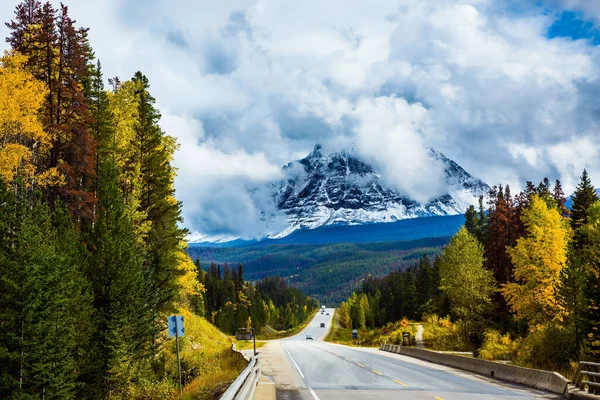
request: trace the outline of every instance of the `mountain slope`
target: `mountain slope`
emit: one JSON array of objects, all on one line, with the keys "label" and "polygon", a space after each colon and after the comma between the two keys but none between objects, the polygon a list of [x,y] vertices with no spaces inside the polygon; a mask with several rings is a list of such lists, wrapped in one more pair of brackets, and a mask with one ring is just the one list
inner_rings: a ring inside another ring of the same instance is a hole
[{"label": "mountain slope", "polygon": [[[468,206],[476,203],[478,196],[487,194],[489,187],[486,183],[470,175],[456,163],[433,149],[429,149],[432,161],[442,163],[445,173],[446,193],[431,200],[424,204],[416,201],[392,188],[385,186],[381,181],[380,176],[374,169],[351,152],[324,153],[318,144],[310,155],[301,160],[290,163],[283,168],[288,179],[270,184],[269,188],[278,210],[287,215],[288,225],[283,231],[271,233],[271,238],[282,238],[299,229],[312,229],[329,225],[357,225],[396,221],[412,218],[463,214]],[[265,216],[266,220],[274,216]]]}]

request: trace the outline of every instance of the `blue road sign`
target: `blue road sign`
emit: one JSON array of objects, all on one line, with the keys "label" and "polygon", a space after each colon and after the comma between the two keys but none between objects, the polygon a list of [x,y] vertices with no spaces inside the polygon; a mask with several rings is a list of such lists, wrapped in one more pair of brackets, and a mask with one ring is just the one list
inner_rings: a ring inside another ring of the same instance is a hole
[{"label": "blue road sign", "polygon": [[[181,315],[173,315],[168,317],[168,333],[169,337],[173,337],[177,336],[182,337],[184,336],[184,317]],[[176,332],[176,326],[177,328],[177,335]]]}]

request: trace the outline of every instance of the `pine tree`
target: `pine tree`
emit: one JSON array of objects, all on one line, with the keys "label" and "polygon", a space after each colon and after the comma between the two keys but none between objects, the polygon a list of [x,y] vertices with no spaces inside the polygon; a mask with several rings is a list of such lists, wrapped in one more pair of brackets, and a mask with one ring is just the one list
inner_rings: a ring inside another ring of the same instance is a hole
[{"label": "pine tree", "polygon": [[465,227],[471,234],[477,238],[480,234],[479,229],[480,227],[479,216],[474,206],[470,205],[467,209],[465,215]]},{"label": "pine tree", "polygon": [[139,156],[141,178],[140,209],[147,213],[147,217],[151,227],[146,240],[148,251],[148,263],[147,267],[151,274],[153,302],[157,305],[156,311],[168,308],[174,299],[178,289],[177,278],[179,272],[177,268],[177,257],[186,232],[177,225],[182,221],[181,212],[181,203],[175,200],[173,179],[174,171],[170,164],[176,145],[172,137],[164,135],[158,124],[161,115],[154,107],[155,100],[148,91],[149,87],[149,81],[141,72],[137,72],[132,80],[138,87],[136,94],[138,105],[138,119],[134,127],[136,136],[135,143]]},{"label": "pine tree", "polygon": [[571,226],[574,232],[573,245],[576,250],[581,249],[585,244],[585,237],[580,233],[579,228],[586,224],[588,219],[588,210],[591,205],[598,200],[598,196],[596,194],[593,186],[586,171],[585,168],[581,176],[581,180],[576,189],[572,197],[571,218]]},{"label": "pine tree", "polygon": [[49,135],[52,149],[46,157],[39,157],[38,168],[42,173],[58,169],[65,182],[46,191],[46,197],[52,205],[58,195],[74,216],[78,224],[92,220],[95,200],[93,191],[95,179],[94,162],[95,144],[89,135],[88,127],[91,121],[86,98],[83,92],[84,81],[89,80],[89,63],[93,56],[87,38],[87,30],[82,28],[77,29],[68,14],[68,8],[62,4],[58,11],[48,2],[42,5],[39,1],[28,0],[17,6],[15,20],[7,24],[11,31],[10,35],[7,39],[13,49],[28,57],[28,69],[38,79],[46,83],[48,91],[42,115],[44,129]]},{"label": "pine tree", "polygon": [[[62,206],[57,202],[55,212],[51,213],[48,207],[37,200],[32,200],[32,208],[26,203],[18,207],[28,207],[22,214],[22,221],[14,242],[15,248],[13,269],[8,271],[3,281],[7,290],[2,296],[9,299],[13,312],[5,322],[7,346],[11,354],[8,375],[12,374],[13,396],[20,397],[32,396],[61,399],[75,398],[77,389],[77,372],[86,366],[75,355],[85,354],[87,347],[87,335],[91,329],[88,323],[90,316],[90,298],[86,291],[88,286],[79,268],[84,253],[78,244],[80,240]],[[14,364],[18,362],[18,369],[9,371]]]},{"label": "pine tree", "polygon": [[136,376],[152,354],[152,341],[155,335],[154,316],[148,306],[151,284],[143,265],[144,255],[137,242],[125,210],[125,206],[119,188],[116,169],[110,160],[104,160],[100,167],[99,196],[99,206],[97,224],[90,245],[91,257],[87,275],[92,285],[94,296],[94,305],[97,312],[95,319],[96,330],[94,338],[95,368],[86,379],[92,387],[92,392],[106,397],[111,393],[118,393]]}]

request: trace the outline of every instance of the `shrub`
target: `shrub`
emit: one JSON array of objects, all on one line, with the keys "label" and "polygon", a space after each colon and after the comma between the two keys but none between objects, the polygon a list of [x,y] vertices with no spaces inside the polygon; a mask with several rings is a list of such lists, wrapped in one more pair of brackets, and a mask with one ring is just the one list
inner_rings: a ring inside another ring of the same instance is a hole
[{"label": "shrub", "polygon": [[516,358],[517,352],[520,342],[512,340],[509,334],[501,335],[497,330],[489,330],[485,332],[485,339],[479,353],[480,357],[486,360],[512,360]]},{"label": "shrub", "polygon": [[449,351],[466,351],[470,350],[470,344],[465,340],[464,333],[459,325],[454,323],[447,317],[441,318],[434,314],[432,315],[425,316],[426,325],[424,328],[423,337],[424,343],[426,347],[434,350]]},{"label": "shrub", "polygon": [[518,350],[516,361],[519,364],[528,367],[548,370],[563,371],[570,370],[572,361],[576,361],[578,358],[577,352],[572,339],[574,337],[573,332],[566,328],[554,325],[549,325],[536,331],[530,333],[523,341]]}]

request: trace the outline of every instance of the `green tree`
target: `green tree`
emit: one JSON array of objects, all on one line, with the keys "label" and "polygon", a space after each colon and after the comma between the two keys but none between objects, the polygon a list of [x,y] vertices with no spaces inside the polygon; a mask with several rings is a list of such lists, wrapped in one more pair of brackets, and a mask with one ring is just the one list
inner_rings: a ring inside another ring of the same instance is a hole
[{"label": "green tree", "polygon": [[150,223],[150,230],[146,239],[147,250],[147,270],[150,274],[152,285],[152,303],[156,305],[156,311],[169,309],[178,291],[177,277],[180,273],[178,267],[180,254],[186,231],[178,226],[182,222],[181,211],[181,203],[174,198],[174,171],[170,163],[177,146],[174,138],[164,134],[159,125],[160,113],[154,106],[155,100],[149,93],[149,81],[141,72],[137,72],[132,80],[138,86],[135,94],[138,105],[138,115],[134,127],[135,135],[134,144],[138,152],[141,178],[140,209],[147,214],[147,219]]},{"label": "green tree", "polygon": [[9,398],[43,397],[50,399],[65,399],[76,398],[78,372],[86,367],[80,361],[87,350],[87,336],[90,330],[91,299],[88,292],[88,286],[79,269],[84,254],[79,244],[80,240],[65,209],[60,203],[56,203],[54,213],[38,199],[34,198],[12,209],[21,221],[14,236],[10,238],[13,249],[13,262],[3,266],[1,299],[2,327],[0,357],[7,359],[7,363],[0,366],[2,381],[8,384],[0,389]]},{"label": "green tree", "polygon": [[464,331],[466,336],[470,334],[474,322],[483,315],[486,306],[490,301],[490,297],[495,289],[495,282],[491,272],[483,268],[483,247],[472,234],[463,226],[451,240],[442,253],[440,259],[440,289],[449,297],[452,313],[463,322]]},{"label": "green tree", "polygon": [[116,168],[110,160],[105,160],[100,166],[99,201],[98,218],[89,249],[92,255],[87,273],[93,289],[96,314],[94,319],[96,330],[94,335],[95,367],[86,378],[91,384],[90,392],[107,398],[110,393],[117,393],[136,377],[152,354],[152,340],[156,332],[149,302],[152,298],[150,294],[150,283],[143,265],[143,254],[134,235],[119,188]]},{"label": "green tree", "polygon": [[474,206],[470,205],[465,213],[465,227],[474,237],[478,238],[480,235],[480,224],[479,215]]},{"label": "green tree", "polygon": [[580,233],[579,228],[586,224],[588,221],[588,208],[599,199],[596,193],[586,170],[584,170],[581,176],[581,180],[576,189],[572,197],[571,218],[571,226],[574,232],[573,245],[576,250],[581,249],[585,244],[585,236]]}]

